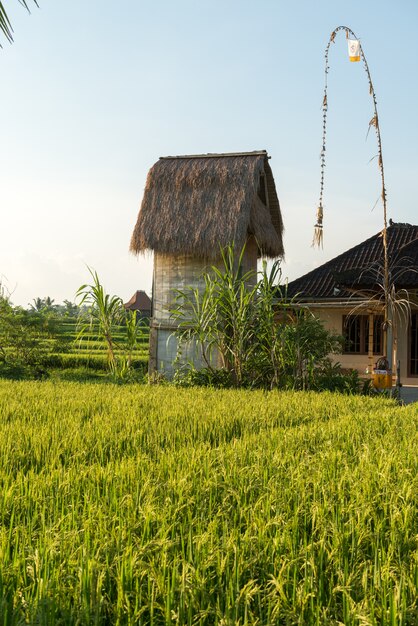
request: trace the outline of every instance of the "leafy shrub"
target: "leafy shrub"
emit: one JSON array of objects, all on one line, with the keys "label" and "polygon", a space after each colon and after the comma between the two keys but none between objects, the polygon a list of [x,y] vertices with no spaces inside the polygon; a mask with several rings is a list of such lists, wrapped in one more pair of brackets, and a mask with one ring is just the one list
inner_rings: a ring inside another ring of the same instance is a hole
[{"label": "leafy shrub", "polygon": [[362,391],[363,385],[357,370],[353,369],[348,372],[343,370],[340,363],[334,363],[329,359],[325,359],[315,373],[312,383],[312,389],[318,391],[337,391],[342,393],[355,394]]},{"label": "leafy shrub", "polygon": [[192,366],[189,365],[188,367],[176,370],[173,381],[176,386],[185,387],[206,386],[220,388],[231,388],[233,385],[229,372],[224,369],[214,369],[208,368],[196,369]]},{"label": "leafy shrub", "polygon": [[54,338],[54,326],[42,314],[26,311],[20,307],[13,307],[6,297],[0,295],[0,375],[10,378],[23,378],[27,377],[40,378],[47,376],[45,368],[45,360],[50,356],[55,345]]},{"label": "leafy shrub", "polygon": [[[178,324],[177,334],[179,349],[186,344],[194,342],[200,351],[207,366],[202,373],[195,372],[192,364],[190,374],[179,373],[178,379],[191,384],[198,380],[203,384],[218,384],[222,386],[307,389],[313,388],[317,372],[328,355],[341,351],[341,337],[326,330],[320,321],[308,309],[297,306],[277,284],[281,276],[280,265],[275,262],[269,274],[265,263],[260,278],[256,283],[255,271],[243,274],[242,267],[244,248],[238,258],[231,246],[222,251],[223,268],[212,267],[210,272],[203,274],[204,284],[203,290],[193,286],[177,292],[177,307],[171,312]],[[223,373],[219,375],[219,366]]]}]

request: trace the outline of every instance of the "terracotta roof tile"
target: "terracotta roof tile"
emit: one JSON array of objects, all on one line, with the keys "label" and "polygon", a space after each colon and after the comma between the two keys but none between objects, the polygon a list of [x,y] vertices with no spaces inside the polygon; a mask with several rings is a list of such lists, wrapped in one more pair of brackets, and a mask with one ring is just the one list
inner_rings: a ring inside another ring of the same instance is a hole
[{"label": "terracotta roof tile", "polygon": [[142,290],[137,290],[128,302],[124,305],[126,309],[145,311],[151,311],[151,300],[147,294]]}]

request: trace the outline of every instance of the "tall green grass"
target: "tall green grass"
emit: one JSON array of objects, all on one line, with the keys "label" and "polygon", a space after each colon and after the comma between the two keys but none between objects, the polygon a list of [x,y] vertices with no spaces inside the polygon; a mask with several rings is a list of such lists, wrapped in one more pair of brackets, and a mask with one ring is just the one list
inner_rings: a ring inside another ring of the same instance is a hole
[{"label": "tall green grass", "polygon": [[302,625],[415,626],[418,622],[417,472],[418,412],[414,406],[400,408],[385,400],[325,394],[203,390],[160,387],[0,382],[0,625],[25,624],[109,624]]}]

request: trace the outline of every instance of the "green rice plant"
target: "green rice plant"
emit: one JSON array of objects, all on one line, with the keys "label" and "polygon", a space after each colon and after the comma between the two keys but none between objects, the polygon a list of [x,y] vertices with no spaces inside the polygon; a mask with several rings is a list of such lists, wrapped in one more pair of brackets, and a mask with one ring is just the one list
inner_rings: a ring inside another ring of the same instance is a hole
[{"label": "green rice plant", "polygon": [[415,406],[399,407],[392,401],[328,393],[195,389],[152,386],[0,381],[0,624],[75,625],[105,624],[196,625],[279,625],[415,626],[418,617],[417,480],[418,413]]}]

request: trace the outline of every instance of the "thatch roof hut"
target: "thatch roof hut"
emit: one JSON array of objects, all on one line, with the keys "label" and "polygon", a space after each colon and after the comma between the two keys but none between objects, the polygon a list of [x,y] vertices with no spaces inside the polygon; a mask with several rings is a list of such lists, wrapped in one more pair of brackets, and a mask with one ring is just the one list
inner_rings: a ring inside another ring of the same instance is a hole
[{"label": "thatch roof hut", "polygon": [[260,255],[271,257],[283,256],[283,223],[273,177],[266,150],[248,153],[214,154],[173,157],[162,157],[149,171],[141,208],[131,241],[131,249],[135,254],[149,250],[164,254],[184,254],[212,260],[218,257],[220,248],[234,242],[237,248],[242,248],[249,235],[253,235],[257,243]]},{"label": "thatch roof hut", "polygon": [[[195,155],[160,158],[149,171],[141,207],[131,240],[130,250],[137,254],[150,250],[154,252],[153,309],[151,325],[150,370],[161,369],[170,372],[177,348],[173,338],[170,349],[168,345],[173,328],[170,310],[173,305],[173,295],[176,289],[181,289],[188,285],[198,286],[203,283],[202,272],[209,266],[219,263],[221,249],[233,242],[239,251],[246,244],[243,266],[244,271],[256,270],[258,256],[274,258],[283,256],[283,223],[269,158],[266,151],[240,153]],[[195,356],[188,354],[189,359]]]}]

